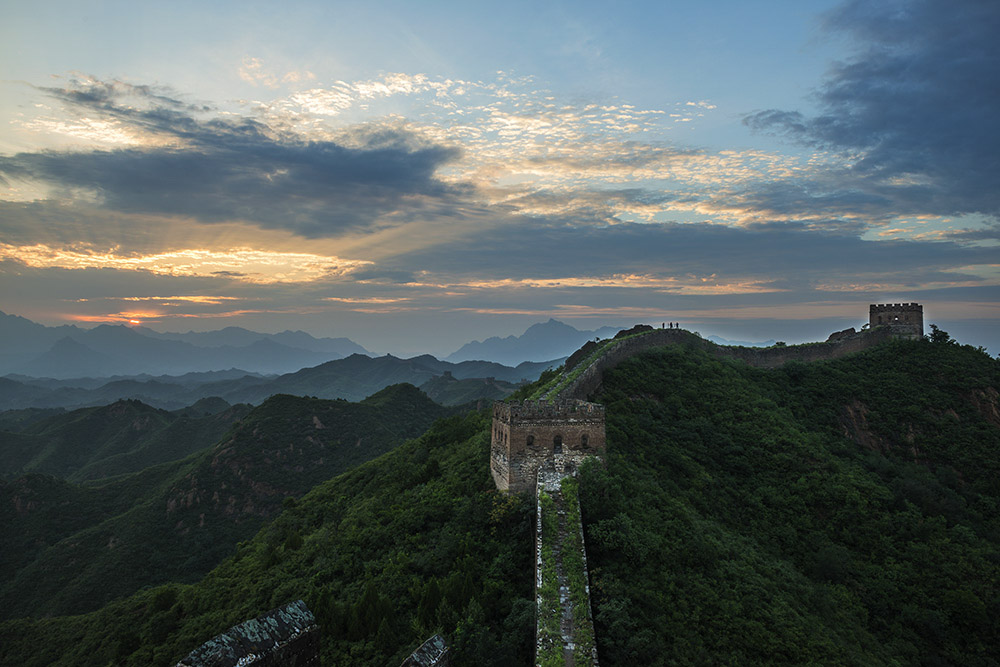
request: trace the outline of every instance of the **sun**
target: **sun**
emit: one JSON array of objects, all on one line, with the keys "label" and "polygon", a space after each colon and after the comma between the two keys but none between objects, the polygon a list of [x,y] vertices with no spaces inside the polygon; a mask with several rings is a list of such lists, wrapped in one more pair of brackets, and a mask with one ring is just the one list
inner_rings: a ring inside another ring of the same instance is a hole
[{"label": "sun", "polygon": [[139,325],[141,324],[141,320],[135,319],[130,319],[129,318],[128,323],[135,325]]}]

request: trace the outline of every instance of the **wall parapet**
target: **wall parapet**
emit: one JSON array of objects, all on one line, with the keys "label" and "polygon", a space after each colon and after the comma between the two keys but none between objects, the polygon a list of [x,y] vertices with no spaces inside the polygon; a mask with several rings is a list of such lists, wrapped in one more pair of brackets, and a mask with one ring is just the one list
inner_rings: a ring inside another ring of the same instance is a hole
[{"label": "wall parapet", "polygon": [[869,307],[871,312],[901,311],[920,312],[922,313],[922,305],[915,302],[908,302],[896,304],[895,303],[879,304],[873,304]]},{"label": "wall parapet", "polygon": [[553,401],[539,400],[531,400],[506,402],[498,401],[494,403],[493,417],[505,421],[543,419],[561,419],[578,417],[603,419],[605,406],[576,399],[558,399]]}]

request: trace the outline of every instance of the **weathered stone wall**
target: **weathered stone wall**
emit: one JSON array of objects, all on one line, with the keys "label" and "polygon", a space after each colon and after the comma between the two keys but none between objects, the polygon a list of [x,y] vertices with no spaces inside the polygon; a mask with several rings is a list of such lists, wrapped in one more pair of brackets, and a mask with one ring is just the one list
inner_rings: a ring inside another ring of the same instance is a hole
[{"label": "weathered stone wall", "polygon": [[320,632],[313,615],[301,599],[283,607],[275,609],[257,618],[245,622],[212,639],[193,651],[178,663],[176,667],[319,667]]},{"label": "weathered stone wall", "polygon": [[491,472],[498,489],[513,492],[530,491],[534,488],[537,472],[541,466],[554,466],[557,455],[564,467],[574,468],[588,456],[603,456],[605,449],[604,407],[580,401],[526,401],[509,403],[498,402],[494,404],[494,413],[491,449]]},{"label": "weathered stone wall", "polygon": [[427,640],[402,662],[400,667],[450,667],[450,652],[445,639],[440,635],[436,634]]},{"label": "weathered stone wall", "polygon": [[563,389],[553,402],[495,403],[491,449],[491,471],[498,489],[513,492],[533,490],[539,468],[556,466],[556,455],[560,454],[559,465],[572,470],[588,455],[604,456],[605,444],[604,407],[584,401],[600,389],[604,373],[629,358],[648,349],[674,344],[681,344],[699,348],[719,357],[737,359],[759,368],[776,368],[792,361],[809,362],[832,359],[859,352],[872,346],[902,335],[897,327],[884,326],[856,333],[851,329],[839,332],[826,342],[764,348],[720,346],[682,329],[652,329],[640,335],[619,339],[599,358]]},{"label": "weathered stone wall", "polygon": [[[565,665],[599,667],[594,632],[586,548],[578,497],[574,495],[572,502],[563,494],[562,480],[571,473],[542,471],[538,474],[536,490],[535,585],[536,609],[536,623],[535,664],[539,665],[541,656],[552,651],[545,650],[554,643]],[[548,510],[556,513],[557,534],[551,544],[550,562],[546,563],[544,545],[546,540],[543,514],[546,510],[542,497],[544,492],[555,502]],[[582,570],[578,572],[584,583],[584,614],[574,609],[574,600],[570,590],[571,566],[575,561]],[[546,600],[542,590],[545,580],[554,578],[559,587],[558,605],[552,606],[556,600]],[[559,618],[559,637],[555,638],[543,629],[555,617]],[[579,550],[580,560],[566,556],[575,545]],[[583,638],[590,647],[576,644]],[[547,568],[552,568],[547,577],[545,573]]]}]

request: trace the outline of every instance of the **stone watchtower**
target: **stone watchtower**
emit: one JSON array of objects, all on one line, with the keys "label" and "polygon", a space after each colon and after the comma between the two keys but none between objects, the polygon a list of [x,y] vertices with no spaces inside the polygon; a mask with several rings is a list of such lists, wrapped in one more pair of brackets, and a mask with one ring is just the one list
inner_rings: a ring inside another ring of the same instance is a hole
[{"label": "stone watchtower", "polygon": [[605,417],[604,406],[579,400],[534,401],[494,403],[491,451],[491,472],[498,490],[513,492],[534,491],[538,470],[550,468],[561,471],[573,470],[588,456],[603,457],[605,450]]},{"label": "stone watchtower", "polygon": [[916,303],[901,303],[899,304],[870,304],[870,313],[869,326],[872,330],[880,326],[888,326],[893,334],[900,337],[907,337],[918,338],[923,336],[923,310],[921,305]]}]

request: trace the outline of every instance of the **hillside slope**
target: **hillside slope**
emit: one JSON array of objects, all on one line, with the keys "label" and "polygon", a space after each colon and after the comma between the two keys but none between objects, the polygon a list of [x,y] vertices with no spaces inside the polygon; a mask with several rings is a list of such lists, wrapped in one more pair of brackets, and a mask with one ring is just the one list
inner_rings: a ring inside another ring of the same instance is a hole
[{"label": "hillside slope", "polygon": [[448,633],[455,663],[502,667],[529,663],[532,654],[534,609],[531,548],[534,504],[526,497],[505,497],[494,492],[488,472],[488,419],[485,412],[440,420],[425,434],[378,459],[321,484],[297,502],[287,502],[283,513],[195,586],[174,584],[139,593],[86,615],[39,620],[22,619],[0,623],[0,664],[41,665],[172,665],[198,645],[239,622],[295,598],[304,598],[322,626],[322,664],[396,665],[429,635],[439,630]]},{"label": "hillside slope", "polygon": [[602,396],[608,414],[608,468],[590,467],[583,478],[583,505],[601,664],[807,663],[992,665],[1000,638],[1000,473],[1000,363],[973,349],[950,344],[899,341],[836,361],[788,365],[776,370],[755,370],[739,362],[711,359],[705,351],[672,347],[641,355],[606,374]]},{"label": "hillside slope", "polygon": [[[608,416],[608,464],[584,466],[581,489],[599,655],[604,665],[801,664],[995,664],[1000,606],[1000,403],[998,362],[969,347],[921,341],[885,344],[846,359],[763,370],[677,345],[641,354],[608,373],[601,396]],[[439,422],[425,435],[320,486],[293,504],[199,583],[148,590],[84,616],[8,621],[0,626],[3,664],[167,665],[232,624],[301,596],[316,613],[322,628],[324,664],[395,665],[431,632],[444,632],[455,648],[455,665],[529,665],[533,624],[531,502],[494,493],[488,471],[490,422],[484,413]]]},{"label": "hillside slope", "polygon": [[218,441],[234,423],[245,416],[251,409],[249,405],[230,406],[222,402],[214,413],[180,412],[173,413],[151,407],[135,400],[119,400],[109,405],[53,415],[25,425],[15,432],[0,432],[0,477],[12,477],[28,473],[40,473],[80,482],[140,471],[151,466],[185,457]]},{"label": "hillside slope", "polygon": [[285,498],[300,496],[318,483],[376,456],[423,432],[435,419],[449,413],[410,385],[390,387],[358,404],[278,395],[257,407],[219,443],[183,460],[166,463],[89,490],[35,476],[0,485],[0,526],[8,537],[0,551],[0,562],[17,564],[0,575],[0,610],[4,617],[85,612],[144,586],[170,581],[194,581],[231,553],[236,543],[253,535],[266,520],[278,512]]}]

